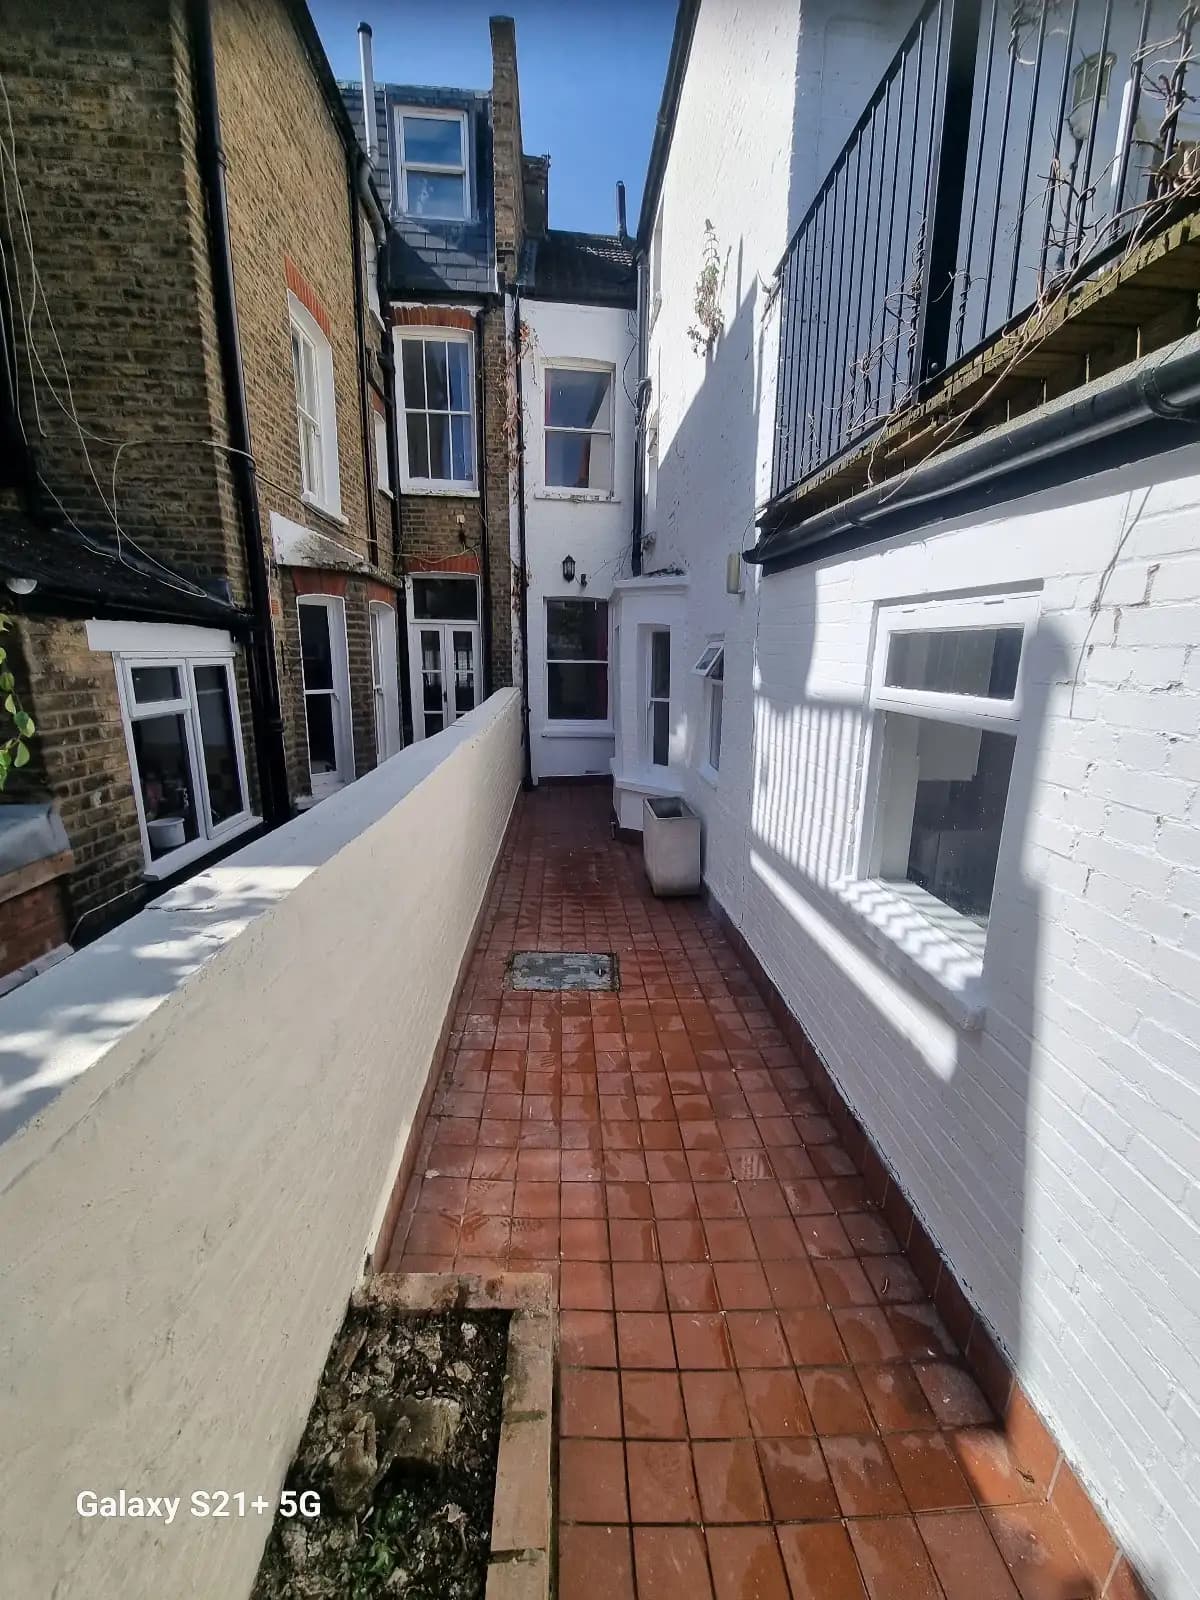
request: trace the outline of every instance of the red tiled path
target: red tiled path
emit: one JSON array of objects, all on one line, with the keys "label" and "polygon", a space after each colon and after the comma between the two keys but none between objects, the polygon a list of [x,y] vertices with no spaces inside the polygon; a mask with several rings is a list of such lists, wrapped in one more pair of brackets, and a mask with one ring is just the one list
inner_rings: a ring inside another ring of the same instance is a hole
[{"label": "red tiled path", "polygon": [[[606,789],[547,789],[522,799],[471,966],[388,1267],[417,1270],[536,1268],[556,1277],[561,1310],[558,1489],[560,1600],[1053,1600],[1091,1600],[1107,1573],[1089,1573],[1043,1493],[1021,1467],[817,1101],[802,1069],[702,901],[657,902],[647,891],[637,850],[610,840]],[[515,949],[617,951],[620,993],[527,994],[504,990],[505,963]]]}]

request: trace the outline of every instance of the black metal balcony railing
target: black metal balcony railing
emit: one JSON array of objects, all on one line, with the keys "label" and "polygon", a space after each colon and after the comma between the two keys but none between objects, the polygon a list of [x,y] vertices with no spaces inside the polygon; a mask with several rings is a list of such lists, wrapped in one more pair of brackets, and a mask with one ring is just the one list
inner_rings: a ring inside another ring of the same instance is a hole
[{"label": "black metal balcony railing", "polygon": [[870,435],[940,375],[1151,230],[1181,196],[1200,195],[1200,117],[1194,99],[1193,34],[1199,34],[1200,6],[1179,7],[1178,0],[1002,0],[936,0],[926,1],[789,243],[780,267],[781,318],[773,495],[782,494]]}]

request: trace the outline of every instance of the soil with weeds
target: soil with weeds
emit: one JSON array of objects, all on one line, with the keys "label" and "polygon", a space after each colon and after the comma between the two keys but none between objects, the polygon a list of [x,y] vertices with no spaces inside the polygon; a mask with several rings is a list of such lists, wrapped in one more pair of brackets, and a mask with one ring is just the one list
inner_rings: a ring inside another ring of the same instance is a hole
[{"label": "soil with weeds", "polygon": [[370,1303],[352,1307],[327,1363],[314,1406],[284,1487],[298,1497],[310,1490],[320,1495],[320,1515],[312,1518],[277,1516],[251,1600],[482,1600],[486,1579],[509,1319],[508,1312],[409,1313]]}]

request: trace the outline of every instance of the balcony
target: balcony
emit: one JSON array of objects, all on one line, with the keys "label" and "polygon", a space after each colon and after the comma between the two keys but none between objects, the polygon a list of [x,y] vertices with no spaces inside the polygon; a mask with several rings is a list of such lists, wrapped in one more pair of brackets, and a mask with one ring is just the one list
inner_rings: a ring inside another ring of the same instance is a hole
[{"label": "balcony", "polygon": [[804,215],[779,266],[780,326],[772,496],[761,523],[768,530],[804,520],[998,425],[1003,425],[1194,330],[1200,267],[1200,116],[1196,115],[1194,42],[1200,11],[1165,0],[1037,0],[1011,7],[979,0],[927,0]]}]

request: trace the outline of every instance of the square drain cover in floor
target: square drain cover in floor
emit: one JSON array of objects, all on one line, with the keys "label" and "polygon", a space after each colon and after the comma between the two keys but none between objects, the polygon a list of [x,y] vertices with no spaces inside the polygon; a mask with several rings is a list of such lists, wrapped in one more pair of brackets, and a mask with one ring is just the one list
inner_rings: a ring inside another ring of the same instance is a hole
[{"label": "square drain cover in floor", "polygon": [[559,991],[582,990],[615,990],[618,986],[619,974],[617,958],[614,953],[572,952],[527,952],[514,953],[509,967],[509,987],[519,990]]}]

